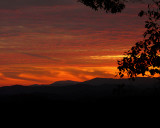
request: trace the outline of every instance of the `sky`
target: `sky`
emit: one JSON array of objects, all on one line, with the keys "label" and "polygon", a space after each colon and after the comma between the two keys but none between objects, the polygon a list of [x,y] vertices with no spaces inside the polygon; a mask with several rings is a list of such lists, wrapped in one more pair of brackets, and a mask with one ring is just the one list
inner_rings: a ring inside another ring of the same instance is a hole
[{"label": "sky", "polygon": [[106,78],[115,78],[117,70],[117,60],[120,60],[123,56],[124,52],[129,50],[136,42],[143,39],[144,27],[144,19],[137,16],[141,9],[147,7],[142,3],[128,3],[122,13],[114,14],[107,14],[102,11],[95,11],[90,8],[85,6],[81,3],[77,2],[77,0],[7,0],[1,0],[0,3],[0,86],[6,86],[18,84],[24,85],[39,84],[50,84],[56,81],[66,80],[83,81],[97,77]]}]

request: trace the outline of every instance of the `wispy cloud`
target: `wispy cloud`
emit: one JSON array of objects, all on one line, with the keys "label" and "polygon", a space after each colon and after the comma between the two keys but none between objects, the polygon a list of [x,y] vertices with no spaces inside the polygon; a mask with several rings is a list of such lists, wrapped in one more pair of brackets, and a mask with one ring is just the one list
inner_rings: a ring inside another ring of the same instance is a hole
[{"label": "wispy cloud", "polygon": [[[48,83],[53,81],[71,79],[80,81],[97,77],[113,77],[114,75],[112,66],[116,70],[117,62],[116,60],[122,56],[123,52],[128,50],[136,41],[142,38],[144,20],[137,16],[139,9],[143,6],[140,4],[136,4],[136,6],[132,6],[128,5],[126,9],[122,13],[117,15],[107,14],[103,12],[96,12],[85,6],[75,0],[1,0],[0,3],[0,46],[0,84],[12,83],[24,83],[28,84],[33,83]],[[107,66],[109,68],[101,68]]]},{"label": "wispy cloud", "polygon": [[66,0],[68,1],[64,0],[15,0],[17,1],[9,0],[4,0],[0,1],[0,9],[16,9],[21,8],[28,7],[43,6],[41,7],[46,6],[50,6],[65,5],[69,5],[74,3],[74,0]]},{"label": "wispy cloud", "polygon": [[59,58],[57,58],[45,56],[37,54],[29,53],[21,53],[27,55],[34,57],[36,57],[44,59],[51,60],[56,62],[60,62],[62,60]]}]

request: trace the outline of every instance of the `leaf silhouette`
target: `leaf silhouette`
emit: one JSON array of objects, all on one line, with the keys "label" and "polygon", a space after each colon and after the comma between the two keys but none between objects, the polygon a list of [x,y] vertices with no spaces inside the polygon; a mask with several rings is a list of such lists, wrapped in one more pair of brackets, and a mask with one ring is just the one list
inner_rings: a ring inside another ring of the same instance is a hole
[{"label": "leaf silhouette", "polygon": [[139,14],[140,17],[144,16],[144,15],[148,17],[148,19],[145,23],[145,27],[147,30],[143,33],[144,39],[145,40],[137,42],[131,49],[130,51],[126,52],[126,56],[128,56],[124,58],[120,61],[118,61],[118,66],[120,77],[121,77],[123,73],[123,77],[126,71],[128,75],[131,78],[133,78],[140,74],[144,76],[148,72],[152,76],[156,74],[160,74],[160,54],[159,56],[160,50],[160,27],[158,23],[159,23],[160,19],[160,1],[156,2],[154,1],[153,5],[149,5],[148,7],[148,11],[147,12],[141,11]]}]

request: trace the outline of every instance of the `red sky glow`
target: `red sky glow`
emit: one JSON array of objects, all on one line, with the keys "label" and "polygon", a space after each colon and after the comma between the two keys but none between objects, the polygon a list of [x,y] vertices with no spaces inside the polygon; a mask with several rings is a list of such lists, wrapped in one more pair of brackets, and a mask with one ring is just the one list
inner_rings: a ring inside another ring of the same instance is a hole
[{"label": "red sky glow", "polygon": [[0,61],[0,86],[7,86],[17,84],[27,85],[36,84],[50,84],[56,81],[63,80],[85,81],[96,77],[109,78],[114,78],[117,71],[117,60],[123,57],[123,53],[129,50],[132,45],[137,41],[142,40],[143,36],[142,35],[144,31],[144,19],[139,17],[138,18],[138,13],[141,9],[147,7],[140,3],[136,3],[128,4],[122,13],[116,14],[107,14],[101,11],[97,12],[79,3],[75,0],[39,0],[35,0],[35,2],[29,2],[32,0],[17,0],[17,2],[13,2],[13,0],[6,0],[1,2],[0,3]]}]

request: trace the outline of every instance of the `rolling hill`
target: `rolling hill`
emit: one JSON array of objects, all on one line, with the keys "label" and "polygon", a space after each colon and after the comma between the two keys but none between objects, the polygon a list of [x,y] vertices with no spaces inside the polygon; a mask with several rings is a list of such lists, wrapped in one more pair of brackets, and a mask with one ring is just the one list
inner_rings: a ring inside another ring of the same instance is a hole
[{"label": "rolling hill", "polygon": [[140,98],[145,97],[149,98],[154,97],[154,99],[160,97],[160,82],[158,79],[148,78],[138,78],[134,81],[127,79],[118,79],[100,78],[96,78],[94,79],[82,82],[70,81],[60,81],[53,83],[49,85],[35,85],[27,86],[17,85],[6,87],[1,87],[0,90],[0,102],[21,102],[19,103],[28,102],[56,102],[60,103],[65,102],[97,102],[114,99],[121,99]]}]

